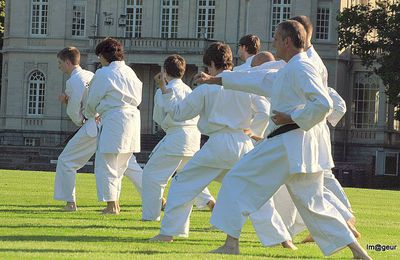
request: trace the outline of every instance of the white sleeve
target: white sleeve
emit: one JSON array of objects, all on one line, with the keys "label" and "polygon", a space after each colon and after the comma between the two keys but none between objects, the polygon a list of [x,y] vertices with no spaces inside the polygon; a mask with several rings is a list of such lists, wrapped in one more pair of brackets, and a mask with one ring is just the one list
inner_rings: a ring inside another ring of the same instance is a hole
[{"label": "white sleeve", "polygon": [[329,88],[329,95],[331,98],[333,102],[333,108],[332,112],[328,115],[327,119],[329,123],[333,126],[336,126],[337,124],[342,118],[345,114],[347,110],[345,101],[344,100],[333,88]]},{"label": "white sleeve", "polygon": [[223,88],[230,89],[245,92],[267,97],[271,97],[271,89],[274,81],[279,70],[258,70],[256,71],[242,71],[234,72],[228,71],[221,73],[222,81]]},{"label": "white sleeve", "polygon": [[266,98],[261,96],[256,95],[252,95],[252,101],[251,105],[253,112],[254,110],[254,115],[251,122],[250,127],[251,130],[255,136],[262,137],[264,136],[264,133],[268,125],[270,113],[270,105]]},{"label": "white sleeve", "polygon": [[81,91],[85,89],[85,86],[79,86],[76,84],[81,84],[81,82],[77,80],[75,81],[70,81],[70,80],[66,82],[66,88],[65,92],[68,97],[68,100],[66,108],[66,112],[67,114],[74,123],[75,125],[80,126],[83,124],[83,120],[84,118],[81,112],[82,110],[81,105],[83,95],[83,91]]},{"label": "white sleeve", "polygon": [[304,107],[297,110],[291,113],[291,117],[293,121],[299,125],[301,129],[307,131],[320,122],[325,119],[326,115],[332,107],[332,101],[329,95],[327,89],[323,85],[320,75],[312,68],[306,69],[293,70],[295,88],[303,93],[307,101]]},{"label": "white sleeve", "polygon": [[106,75],[105,77],[104,73],[99,73],[99,70],[98,70],[90,83],[88,98],[87,99],[85,109],[85,117],[88,118],[92,118],[96,116],[96,109],[100,102],[102,100],[106,93],[108,81]]},{"label": "white sleeve", "polygon": [[166,112],[170,114],[171,118],[176,121],[183,121],[191,119],[199,115],[203,109],[205,103],[204,99],[206,88],[208,86],[202,85],[195,89],[183,99],[179,101],[179,95],[178,98],[175,89],[171,93],[163,94],[164,104],[164,108]]},{"label": "white sleeve", "polygon": [[165,118],[166,114],[163,107],[163,98],[160,90],[159,88],[156,92],[154,99],[153,119],[158,125],[161,125],[163,121]]}]

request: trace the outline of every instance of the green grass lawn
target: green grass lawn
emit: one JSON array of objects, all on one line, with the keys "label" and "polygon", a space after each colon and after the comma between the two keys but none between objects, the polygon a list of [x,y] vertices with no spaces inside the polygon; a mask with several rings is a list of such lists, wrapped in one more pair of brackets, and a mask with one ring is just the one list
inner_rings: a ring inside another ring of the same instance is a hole
[{"label": "green grass lawn", "polygon": [[[172,244],[152,243],[146,241],[158,233],[160,222],[141,222],[141,206],[140,197],[129,181],[124,178],[121,199],[121,214],[117,216],[99,215],[99,210],[104,207],[104,203],[97,203],[94,174],[78,174],[77,181],[78,212],[70,213],[61,212],[60,209],[64,203],[52,200],[53,191],[54,173],[22,171],[0,170],[0,259],[106,259],[215,259],[228,259],[267,258],[286,259],[290,258],[321,259],[323,255],[315,244],[298,244],[307,234],[303,233],[294,238],[299,250],[290,252],[280,247],[266,248],[260,244],[250,223],[246,223],[241,238],[241,255],[236,257],[210,254],[206,252],[222,244],[225,238],[224,234],[216,230],[210,230],[209,220],[210,212],[194,210],[191,219],[190,237],[186,239],[176,239]],[[400,191],[375,190],[347,188],[346,191],[353,205],[357,219],[357,226],[362,235],[361,243],[364,248],[368,244],[397,245],[397,250],[380,252],[369,250],[369,254],[375,259],[400,259]],[[346,249],[330,257],[334,259],[351,258],[351,251]],[[213,194],[217,193],[220,184],[214,183],[209,187]]]}]

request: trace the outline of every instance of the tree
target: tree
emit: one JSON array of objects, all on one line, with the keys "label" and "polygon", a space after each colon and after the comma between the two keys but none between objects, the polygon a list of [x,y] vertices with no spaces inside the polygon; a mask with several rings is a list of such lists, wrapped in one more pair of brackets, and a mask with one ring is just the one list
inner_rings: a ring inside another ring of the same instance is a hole
[{"label": "tree", "polygon": [[[393,1],[383,0],[385,1],[377,1],[376,6],[369,5],[356,5],[345,9],[338,15],[337,20],[339,23],[338,31],[339,37],[339,50],[350,48],[352,53],[359,56],[363,65],[368,68],[372,69],[382,80],[385,87],[385,91],[388,96],[389,103],[399,107],[400,103],[400,97],[398,96],[400,92],[400,3]],[[400,118],[398,113],[396,117]]]},{"label": "tree", "polygon": [[4,25],[5,9],[5,0],[0,0],[0,37],[2,37],[4,32]]}]

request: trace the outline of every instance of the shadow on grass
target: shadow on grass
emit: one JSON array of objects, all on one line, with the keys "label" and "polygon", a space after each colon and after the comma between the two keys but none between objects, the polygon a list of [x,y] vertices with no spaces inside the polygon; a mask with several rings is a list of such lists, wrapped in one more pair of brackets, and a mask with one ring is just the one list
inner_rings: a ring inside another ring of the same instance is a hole
[{"label": "shadow on grass", "polygon": [[[54,249],[32,249],[23,248],[19,249],[0,249],[0,252],[5,252],[24,253],[86,253],[84,254],[91,253],[101,253],[101,251],[86,250],[82,250]],[[183,252],[175,251],[167,251],[169,252],[163,251],[147,250],[137,251],[130,250],[126,251],[118,251],[114,253],[125,254],[143,254],[147,255],[168,254],[178,254]]]},{"label": "shadow on grass", "polygon": [[23,236],[19,235],[17,236],[0,236],[0,241],[9,241],[7,242],[14,241],[18,242],[25,241],[52,241],[73,242],[77,241],[82,242],[121,242],[144,243],[148,243],[148,238],[139,239],[137,238],[124,237],[104,236]]},{"label": "shadow on grass", "polygon": [[4,249],[5,248],[1,249],[0,248],[0,252],[13,252],[18,253],[16,252],[27,253],[85,253],[96,252],[94,251],[83,250],[79,250],[57,249],[29,249],[25,248],[15,249],[8,249],[10,248]]},{"label": "shadow on grass", "polygon": [[31,224],[22,224],[18,225],[0,225],[0,228],[8,229],[13,229],[24,228],[22,229],[31,228],[50,228],[55,229],[59,228],[64,229],[64,228],[79,229],[111,229],[132,230],[159,230],[159,227],[128,227],[124,226],[124,227],[117,226],[97,225],[67,225],[69,226],[63,225],[51,225]]}]

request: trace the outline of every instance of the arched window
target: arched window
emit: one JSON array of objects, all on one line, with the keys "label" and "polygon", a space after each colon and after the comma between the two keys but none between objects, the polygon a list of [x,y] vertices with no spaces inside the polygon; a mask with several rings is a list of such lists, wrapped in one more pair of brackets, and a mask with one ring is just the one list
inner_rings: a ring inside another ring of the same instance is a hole
[{"label": "arched window", "polygon": [[35,71],[30,74],[29,78],[28,89],[28,101],[27,114],[30,115],[42,115],[44,112],[44,108],[45,86],[45,77],[43,73],[39,71]]}]

